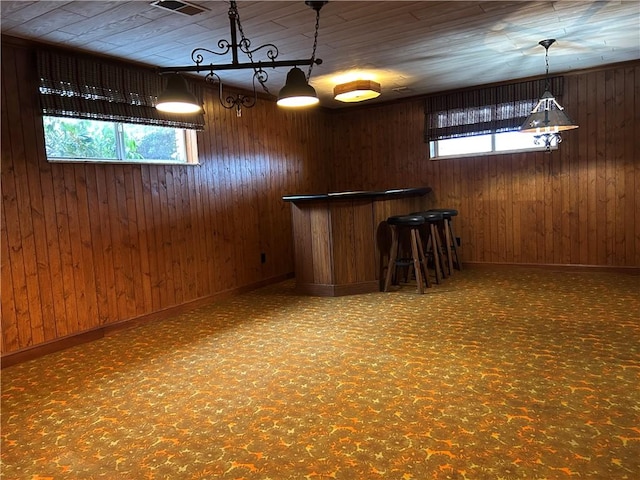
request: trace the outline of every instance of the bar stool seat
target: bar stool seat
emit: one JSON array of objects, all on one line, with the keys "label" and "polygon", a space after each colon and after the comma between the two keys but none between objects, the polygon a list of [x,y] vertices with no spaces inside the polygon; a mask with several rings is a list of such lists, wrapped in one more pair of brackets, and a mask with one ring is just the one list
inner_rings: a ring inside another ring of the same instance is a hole
[{"label": "bar stool seat", "polygon": [[457,270],[462,271],[461,264],[458,252],[457,239],[453,230],[452,217],[457,216],[458,214],[458,210],[450,208],[439,208],[435,209],[429,209],[428,212],[442,213],[443,219],[438,225],[438,229],[446,254],[449,274],[453,273],[454,265]]},{"label": "bar stool seat", "polygon": [[[420,235],[420,229],[425,225],[425,218],[419,215],[396,215],[388,218],[387,223],[391,229],[392,235],[392,240],[389,261],[387,269],[384,287],[384,291],[388,292],[397,267],[413,267],[416,280],[418,293],[424,293],[424,285],[430,287],[428,276],[428,272],[426,272],[426,262],[422,242]],[[407,238],[402,238],[408,233],[411,247],[411,256],[400,255],[400,243]]]}]

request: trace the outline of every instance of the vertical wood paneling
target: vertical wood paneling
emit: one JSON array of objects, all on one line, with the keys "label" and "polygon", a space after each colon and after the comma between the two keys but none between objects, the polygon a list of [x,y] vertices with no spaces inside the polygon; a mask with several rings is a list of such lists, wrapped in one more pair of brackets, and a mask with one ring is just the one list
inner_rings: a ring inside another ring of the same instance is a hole
[{"label": "vertical wood paneling", "polygon": [[[625,204],[624,195],[620,196],[619,192],[623,191],[625,183],[624,134],[625,113],[624,96],[624,69],[611,72],[615,75],[612,82],[613,88],[612,112],[607,115],[614,115],[614,120],[612,123],[612,146],[614,150],[613,164],[617,167],[613,169],[615,188],[612,194],[616,202],[616,211],[613,219],[615,234],[613,237],[615,244],[611,250],[614,251],[625,252],[624,258],[626,262],[625,229],[626,208]],[[620,112],[616,116],[616,112]]]},{"label": "vertical wood paneling", "polygon": [[[217,166],[215,200],[219,217],[215,217],[214,223],[221,236],[223,257],[220,265],[228,265],[236,258],[234,246],[236,242],[232,237],[235,226],[233,220],[232,212],[240,214],[233,202],[233,183],[236,179],[233,157],[234,140],[230,128],[219,128],[220,135],[216,135],[216,150],[217,156],[215,162]],[[210,99],[210,109],[217,113],[214,123],[220,126],[229,124],[228,112],[214,105],[214,100]],[[237,269],[231,269],[227,274],[227,278],[220,271],[215,287],[217,289],[223,289],[225,282],[237,283]]]},{"label": "vertical wood paneling", "polygon": [[67,268],[73,278],[73,290],[68,292],[75,297],[75,305],[76,311],[75,322],[68,326],[73,331],[84,330],[84,324],[88,317],[87,294],[84,275],[82,268],[83,263],[81,251],[81,242],[77,242],[79,227],[79,207],[74,172],[77,166],[67,164],[62,166],[61,173],[62,190],[61,195],[64,199],[65,211],[58,211],[59,225],[63,226],[65,241],[69,240],[64,250],[66,251],[65,260],[67,264]]},{"label": "vertical wood paneling", "polygon": [[85,170],[87,182],[87,201],[90,211],[88,229],[96,234],[91,236],[92,260],[95,267],[95,286],[97,309],[97,322],[101,325],[108,322],[110,309],[109,302],[109,284],[112,283],[108,276],[108,269],[104,261],[104,253],[106,246],[103,241],[109,230],[101,223],[100,210],[100,199],[97,182],[95,166],[87,165]]},{"label": "vertical wood paneling", "polygon": [[[46,162],[42,123],[39,112],[33,53],[28,47],[2,42],[2,250],[2,352],[9,353],[113,323],[124,321],[227,291],[278,278],[293,272],[290,204],[281,201],[284,194],[326,191],[328,183],[325,113],[320,112],[291,114],[262,99],[240,119],[217,104],[217,91],[207,90],[205,99],[207,129],[198,133],[199,166],[54,164]],[[266,251],[267,265],[261,265],[260,253]]]},{"label": "vertical wood paneling", "polygon": [[140,271],[138,265],[139,255],[137,239],[137,231],[135,215],[135,210],[132,210],[132,190],[130,180],[130,167],[118,166],[114,169],[116,173],[116,188],[119,222],[118,227],[121,240],[119,243],[123,250],[124,267],[121,272],[125,286],[125,294],[127,310],[124,318],[134,317],[138,315],[140,300]]},{"label": "vertical wood paneling", "polygon": [[[220,166],[223,162],[222,151],[222,145],[218,138],[224,128],[215,128],[212,132],[206,135],[202,132],[198,132],[199,157],[202,165],[198,169],[199,178],[198,191],[202,204],[202,222],[205,231],[201,232],[205,239],[206,271],[210,284],[210,289],[214,291],[219,290],[224,283],[222,268],[215,269],[213,265],[225,265],[227,243],[221,225],[223,218],[223,211],[220,206],[222,201],[220,183],[224,176],[218,174]],[[220,125],[218,116],[210,101],[210,97],[206,96],[205,102],[206,122]],[[209,152],[211,161],[204,166],[203,151]]]},{"label": "vertical wood paneling", "polygon": [[[511,199],[513,207],[512,209],[513,219],[513,240],[514,262],[518,263],[523,262],[522,255],[522,223],[521,219],[525,205],[524,204],[523,197],[521,192],[524,185],[521,175],[522,162],[520,161],[521,155],[515,154],[508,157],[511,162],[513,167],[513,174],[512,195]],[[470,252],[469,256],[465,257],[467,261],[476,258]],[[461,214],[460,219],[461,223],[465,223],[463,216]],[[473,233],[468,234],[473,237]]]},{"label": "vertical wood paneling", "polygon": [[[500,205],[504,205],[504,210],[505,220],[504,224],[505,228],[504,235],[499,236],[504,238],[504,247],[505,253],[504,258],[504,262],[509,263],[514,263],[514,225],[513,206],[512,195],[513,180],[512,173],[512,163],[506,160],[511,158],[503,157],[500,165],[500,169],[504,178],[504,186],[499,201]],[[466,257],[462,257],[463,262]]]},{"label": "vertical wood paneling", "polygon": [[354,255],[350,255],[353,247],[356,243],[356,233],[354,224],[355,218],[354,210],[356,202],[350,201],[348,202],[340,202],[330,203],[329,208],[329,227],[330,239],[326,240],[332,249],[331,255],[340,261],[333,261],[331,266],[333,275],[330,283],[352,283],[356,281],[356,259]]},{"label": "vertical wood paneling", "polygon": [[[30,195],[28,181],[26,160],[30,146],[26,143],[23,126],[24,116],[8,121],[8,133],[10,137],[10,154],[13,162],[8,166],[13,177],[2,182],[3,203],[6,203],[5,210],[10,218],[17,218],[16,222],[7,222],[10,251],[11,277],[14,282],[15,303],[18,316],[27,314],[28,322],[17,322],[18,333],[17,340],[20,346],[27,346],[43,341],[44,337],[42,326],[42,307],[38,304],[31,306],[31,301],[39,297],[39,286],[35,261],[35,247],[33,225],[30,209]],[[3,91],[3,103],[15,109],[20,109],[20,98],[12,92],[19,92],[19,75],[17,69],[19,65],[14,55],[2,55]]]},{"label": "vertical wood paneling", "polygon": [[64,177],[64,165],[51,165],[51,174],[53,190],[53,203],[55,210],[55,230],[51,231],[53,244],[49,249],[60,253],[60,264],[62,295],[64,300],[65,314],[57,322],[57,332],[59,337],[67,336],[78,330],[78,303],[76,295],[76,280],[74,276],[71,254],[71,239],[69,231],[66,199],[64,195],[65,190]]},{"label": "vertical wood paneling", "polygon": [[[594,98],[596,94],[593,83],[588,76],[580,76],[574,83],[578,92],[577,113],[583,122],[576,132],[578,139],[578,155],[570,158],[570,177],[569,188],[570,202],[569,209],[562,212],[569,216],[570,221],[569,240],[570,263],[579,264],[584,264],[591,254],[589,250],[590,245],[595,245],[593,230],[595,218],[589,218],[588,212],[595,212],[595,197],[591,189],[595,184],[592,180],[594,169],[594,154],[592,146],[595,135],[592,124],[596,113],[589,110],[588,99]],[[593,239],[589,243],[587,239]]]},{"label": "vertical wood paneling", "polygon": [[310,214],[311,210],[300,208],[291,202],[292,223],[300,226],[293,231],[295,247],[295,263],[296,281],[303,284],[313,283],[313,263],[306,260],[312,256],[312,251],[306,247],[312,246],[312,238]]},{"label": "vertical wood paneling", "polygon": [[81,168],[75,168],[73,172],[74,176],[70,178],[70,182],[75,186],[75,195],[74,202],[78,207],[74,221],[70,223],[71,231],[75,233],[76,239],[73,243],[77,251],[74,263],[78,267],[77,277],[81,283],[81,288],[85,306],[81,318],[79,315],[79,327],[83,330],[91,329],[99,324],[97,306],[96,271],[94,266],[92,237],[90,225],[90,206],[88,202],[86,172],[86,168],[83,164]]},{"label": "vertical wood paneling", "polygon": [[14,292],[9,290],[13,284],[9,260],[10,251],[9,248],[9,240],[7,236],[7,227],[5,222],[6,214],[3,208],[2,215],[0,240],[1,270],[0,280],[3,287],[0,307],[2,310],[2,352],[15,350],[19,348],[18,325],[19,316],[17,311]]},{"label": "vertical wood paneling", "polygon": [[359,200],[329,202],[330,216],[330,228],[333,263],[333,282],[340,285],[350,284],[367,281],[375,278],[375,262],[369,262],[375,258],[375,239],[373,209],[372,202]]},{"label": "vertical wood paneling", "polygon": [[[37,167],[40,159],[37,148],[38,142],[37,132],[33,122],[34,112],[28,103],[23,106],[25,114],[22,120],[22,130],[25,146],[29,194],[28,203],[30,207],[34,236],[33,238],[35,249],[34,261],[36,266],[39,289],[39,296],[41,300],[41,315],[40,320],[45,342],[56,338],[55,317],[53,292],[49,253],[47,246],[47,238],[37,233],[46,230],[45,203],[41,194],[41,176]],[[33,94],[33,83],[20,78],[16,88],[20,91],[19,97],[24,97]],[[28,67],[28,59],[19,55],[16,58],[16,71],[21,71]],[[32,329],[38,330],[39,326],[34,325],[32,319]]]},{"label": "vertical wood paneling", "polygon": [[367,261],[370,258],[376,258],[375,251],[375,232],[374,228],[378,225],[374,223],[373,208],[370,204],[356,205],[356,212],[354,215],[354,242],[356,251],[367,253],[356,257],[356,273],[355,282],[363,282],[372,278],[376,278],[376,265]]},{"label": "vertical wood paneling", "polygon": [[183,228],[181,219],[178,215],[178,192],[176,188],[174,173],[181,167],[164,167],[166,196],[168,237],[168,256],[171,260],[171,269],[173,281],[173,288],[175,295],[175,303],[180,304],[185,302],[185,294],[184,283],[182,274],[183,250],[186,246],[182,237],[182,232]]},{"label": "vertical wood paneling", "polygon": [[131,263],[128,248],[130,242],[125,234],[125,226],[126,218],[123,217],[125,204],[122,192],[118,195],[122,185],[122,166],[114,166],[109,170],[105,168],[107,192],[107,205],[111,222],[111,231],[112,259],[114,263],[114,271],[115,291],[118,307],[117,317],[121,320],[133,315],[131,305],[133,304]]},{"label": "vertical wood paneling", "polygon": [[195,260],[197,267],[195,267],[196,274],[197,290],[195,294],[197,298],[204,297],[207,293],[211,291],[212,279],[210,264],[214,256],[214,252],[209,252],[208,244],[213,244],[211,240],[213,233],[206,222],[205,215],[205,204],[203,182],[206,178],[201,167],[187,169],[190,183],[190,189],[189,193],[190,199],[191,214],[194,220],[193,226],[194,230],[192,234],[197,246]]},{"label": "vertical wood paneling", "polygon": [[607,96],[606,72],[600,71],[595,74],[594,79],[596,87],[595,92],[595,98],[599,98],[605,100],[602,104],[599,114],[595,116],[594,120],[596,141],[595,144],[595,160],[596,164],[595,171],[595,215],[592,215],[595,223],[594,228],[596,244],[595,248],[596,254],[596,258],[604,259],[606,265],[607,249],[607,239],[609,232],[609,228],[607,216],[607,208],[608,200],[606,196],[607,180],[607,116],[606,118],[607,108],[606,102]]},{"label": "vertical wood paneling", "polygon": [[489,181],[488,186],[490,202],[489,211],[492,212],[490,217],[492,221],[490,249],[490,258],[492,262],[504,262],[504,240],[504,227],[505,216],[504,213],[504,204],[499,202],[499,196],[502,191],[501,176],[500,162],[487,161],[488,171],[488,175]]},{"label": "vertical wood paneling", "polygon": [[332,267],[333,263],[330,238],[331,232],[330,210],[327,208],[318,207],[311,208],[309,213],[311,229],[311,235],[313,274],[313,283],[322,284],[333,284],[334,282]]},{"label": "vertical wood paneling", "polygon": [[534,234],[536,250],[535,255],[532,259],[531,263],[536,263],[537,258],[543,258],[546,252],[545,243],[545,238],[549,237],[553,238],[551,233],[553,229],[549,229],[550,234],[546,236],[545,223],[545,204],[550,200],[545,197],[545,186],[551,182],[547,168],[546,157],[549,155],[540,153],[535,157],[534,172],[535,187],[532,193],[534,197],[533,207],[535,214]]},{"label": "vertical wood paneling", "polygon": [[488,235],[489,220],[488,216],[490,213],[485,202],[484,196],[489,194],[486,184],[486,173],[482,168],[485,161],[485,157],[477,157],[469,160],[473,163],[473,174],[470,180],[472,197],[472,204],[473,208],[469,209],[472,214],[477,234],[472,238],[474,239],[473,252],[474,257],[482,260],[480,261],[489,261],[486,257],[485,243]]},{"label": "vertical wood paneling", "polygon": [[[16,201],[13,186],[13,168],[10,136],[8,131],[9,123],[6,109],[2,109],[1,123],[2,139],[0,143],[2,158],[2,172],[6,175],[2,176],[2,211],[0,245],[1,262],[0,260],[2,294],[1,299],[2,317],[2,352],[20,349],[18,322],[21,318],[24,324],[24,318],[20,316],[19,307],[20,302],[26,302],[26,297],[20,297],[16,295],[15,288],[20,285],[19,277],[14,279],[13,272],[14,266],[11,258],[16,247],[10,248],[11,240],[20,237],[9,231],[6,219],[16,215],[15,205]],[[3,99],[6,94],[7,81],[5,81],[5,68],[7,64],[6,59],[2,64],[3,77],[2,88]],[[26,308],[22,308],[23,313]]]},{"label": "vertical wood paneling", "polygon": [[521,199],[520,220],[521,242],[521,256],[519,261],[523,263],[534,263],[537,256],[537,250],[535,230],[536,226],[535,189],[535,161],[538,154],[530,155],[522,154],[518,154],[519,166],[521,173],[521,183],[520,187]]},{"label": "vertical wood paneling", "polygon": [[[114,245],[112,237],[112,224],[114,220],[110,217],[108,190],[107,185],[106,166],[102,165],[95,165],[96,181],[96,193],[98,201],[96,205],[97,211],[92,214],[98,221],[99,229],[94,228],[93,233],[94,238],[99,236],[99,240],[93,243],[95,253],[103,258],[96,263],[101,264],[103,268],[102,273],[105,283],[105,288],[98,293],[105,298],[108,310],[100,313],[100,324],[107,324],[112,321],[114,317],[120,319],[118,312],[118,308],[119,300],[117,292],[115,266],[113,262]],[[96,251],[100,246],[102,250]]]},{"label": "vertical wood paneling", "polygon": [[621,163],[621,159],[617,154],[617,150],[616,141],[618,140],[619,120],[615,113],[617,110],[615,92],[615,71],[607,71],[605,74],[605,90],[604,94],[605,102],[605,118],[611,119],[605,127],[605,167],[604,171],[605,181],[604,195],[605,201],[605,222],[607,231],[613,232],[605,235],[605,251],[607,258],[607,264],[612,264],[614,260],[614,252],[619,249],[619,245],[616,245],[616,219],[618,211],[620,207],[618,200],[616,170],[618,170],[617,166]]},{"label": "vertical wood paneling", "polygon": [[[625,241],[625,256],[627,264],[640,264],[640,214],[640,194],[637,193],[640,188],[640,172],[637,164],[640,153],[640,135],[623,135],[624,154],[623,166],[625,174],[625,183],[623,191],[625,196],[625,227],[624,231]],[[638,74],[638,69],[629,68],[624,70],[624,103],[625,107],[622,114],[624,118],[623,126],[627,132],[630,126],[640,124],[640,82],[637,78]],[[634,199],[632,192],[636,192]],[[636,228],[631,228],[632,224]]]},{"label": "vertical wood paneling", "polygon": [[[554,239],[559,239],[559,229],[555,227],[557,220],[553,214],[553,201],[554,197],[553,193],[554,189],[558,182],[557,176],[554,172],[554,168],[549,155],[543,155],[544,163],[543,162],[544,174],[546,181],[542,182],[538,182],[538,194],[541,199],[543,215],[541,228],[539,233],[540,235],[541,247],[545,258],[553,258],[554,244]],[[558,163],[562,162],[562,156],[559,156]]]},{"label": "vertical wood paneling", "polygon": [[[151,282],[151,270],[150,255],[148,243],[148,233],[145,214],[144,197],[144,189],[141,168],[137,168],[132,168],[132,177],[131,182],[134,195],[134,205],[133,209],[135,213],[137,233],[137,241],[139,256],[139,267],[141,275],[141,282],[139,294],[141,298],[141,312],[153,311],[153,306]],[[135,232],[133,234],[135,239]]]},{"label": "vertical wood paneling", "polygon": [[[553,212],[554,218],[559,219],[559,232],[554,236],[556,245],[554,249],[553,263],[560,264],[567,264],[571,263],[571,240],[570,236],[571,214],[571,199],[570,194],[572,190],[570,184],[572,178],[571,173],[571,163],[568,156],[565,154],[560,175],[562,179],[558,190],[554,191],[554,208]],[[577,154],[576,141],[571,144],[574,152]],[[576,136],[581,133],[579,128]],[[561,216],[559,212],[565,212]]]}]

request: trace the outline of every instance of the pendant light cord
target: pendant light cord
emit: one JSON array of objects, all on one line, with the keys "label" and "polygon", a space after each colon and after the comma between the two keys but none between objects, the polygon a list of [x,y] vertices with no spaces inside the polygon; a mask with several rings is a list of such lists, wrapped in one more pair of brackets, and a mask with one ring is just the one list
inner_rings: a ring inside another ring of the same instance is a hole
[{"label": "pendant light cord", "polygon": [[551,85],[550,87],[549,70],[549,58],[548,54],[549,46],[545,46],[545,53],[546,71],[546,75],[545,79],[546,87],[545,87],[547,91],[550,91]]},{"label": "pendant light cord", "polygon": [[[236,1],[230,1],[230,10],[235,18],[237,26],[241,36],[241,44],[246,45],[246,52],[244,52],[252,63],[255,63],[252,56],[252,53],[249,49],[250,41],[246,38],[241,24],[240,17],[237,7]],[[259,74],[260,70],[254,66],[254,76],[258,81],[261,85],[264,91],[268,94],[270,94],[269,90],[262,75]]]},{"label": "pendant light cord", "polygon": [[551,85],[550,87],[549,70],[549,56],[548,54],[550,46],[557,41],[554,39],[547,39],[539,42],[539,44],[545,48],[545,60],[546,66],[545,87],[547,91],[550,91]]},{"label": "pendant light cord", "polygon": [[316,18],[315,29],[314,40],[311,59],[312,61],[309,67],[307,75],[307,82],[309,81],[311,74],[315,61],[317,45],[319,26],[320,11],[321,5],[319,8],[315,8],[316,12]]},{"label": "pendant light cord", "polygon": [[[327,2],[313,2],[318,5],[311,5],[316,12],[316,20],[315,25],[314,40],[311,59],[312,61],[309,67],[307,75],[307,82],[309,81],[316,57],[316,53],[319,29],[320,9]],[[232,14],[236,20],[236,23],[241,36],[241,44],[246,45],[247,47],[245,52],[251,62],[254,63],[252,56],[252,52],[248,49],[250,42],[246,37],[243,30],[236,2],[234,1],[230,1],[230,14]],[[262,86],[263,90],[268,94],[270,94],[268,87],[266,85],[265,80],[262,76],[258,74],[260,70],[254,67],[254,71],[256,75],[256,78]]]}]

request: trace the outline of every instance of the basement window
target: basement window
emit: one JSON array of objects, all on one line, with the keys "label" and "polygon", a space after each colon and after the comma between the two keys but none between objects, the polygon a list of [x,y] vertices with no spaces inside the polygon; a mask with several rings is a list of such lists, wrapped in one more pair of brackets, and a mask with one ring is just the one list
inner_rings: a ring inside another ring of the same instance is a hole
[{"label": "basement window", "polygon": [[[545,151],[546,147],[542,143],[538,145],[535,142],[534,134],[516,132],[508,132],[443,139],[429,142],[431,159],[436,159],[498,154],[520,152]],[[551,149],[557,149],[557,144],[552,144]]]},{"label": "basement window", "polygon": [[159,126],[51,116],[44,116],[43,120],[46,152],[48,161],[53,162],[139,163],[166,164],[198,164],[196,134],[194,130]]},{"label": "basement window", "polygon": [[[546,146],[535,143],[534,134],[521,133],[519,129],[536,104],[542,92],[549,90],[562,93],[564,84],[563,77],[548,78],[497,85],[482,86],[475,88],[430,95],[425,100],[425,122],[424,139],[430,148],[430,158],[434,159],[546,150]],[[558,145],[550,145],[554,150]]]}]

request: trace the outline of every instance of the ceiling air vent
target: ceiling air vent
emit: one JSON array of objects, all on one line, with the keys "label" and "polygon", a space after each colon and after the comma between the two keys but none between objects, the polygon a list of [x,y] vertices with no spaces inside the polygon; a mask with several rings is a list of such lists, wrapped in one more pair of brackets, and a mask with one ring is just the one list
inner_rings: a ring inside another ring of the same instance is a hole
[{"label": "ceiling air vent", "polygon": [[392,92],[393,91],[398,94],[406,94],[412,92],[412,90],[410,87],[404,86],[400,86],[398,87],[392,88]]},{"label": "ceiling air vent", "polygon": [[189,3],[184,1],[178,0],[159,0],[151,3],[151,5],[185,15],[192,16],[200,13],[208,9],[191,3]]}]

